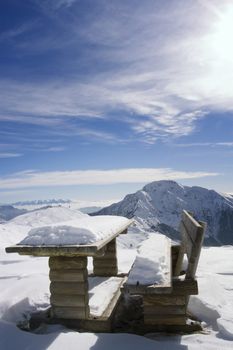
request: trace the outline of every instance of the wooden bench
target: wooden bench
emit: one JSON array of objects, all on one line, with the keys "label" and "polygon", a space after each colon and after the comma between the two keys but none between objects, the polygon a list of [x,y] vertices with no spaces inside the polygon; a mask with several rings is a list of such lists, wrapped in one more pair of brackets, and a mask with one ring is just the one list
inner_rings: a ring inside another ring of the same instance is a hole
[{"label": "wooden bench", "polygon": [[[188,316],[187,309],[190,295],[194,295],[198,294],[198,286],[195,277],[204,236],[205,227],[205,223],[196,221],[191,214],[184,210],[182,216],[180,225],[181,241],[180,245],[171,245],[171,240],[166,237],[163,238],[163,251],[155,250],[154,256],[148,256],[148,260],[150,260],[152,265],[159,261],[163,262],[167,269],[162,270],[163,274],[161,281],[155,276],[154,281],[150,278],[147,282],[143,273],[135,279],[135,276],[140,269],[140,260],[144,264],[144,260],[145,256],[141,253],[146,245],[148,244],[147,240],[143,242],[138,255],[131,270],[127,281],[124,286],[124,291],[132,295],[141,295],[143,304],[144,325],[146,330],[177,331],[192,331],[200,328],[199,324],[190,321]],[[183,264],[185,255],[187,260],[187,268],[183,272]],[[156,245],[156,233],[154,238],[148,238],[151,240],[150,244]]]}]

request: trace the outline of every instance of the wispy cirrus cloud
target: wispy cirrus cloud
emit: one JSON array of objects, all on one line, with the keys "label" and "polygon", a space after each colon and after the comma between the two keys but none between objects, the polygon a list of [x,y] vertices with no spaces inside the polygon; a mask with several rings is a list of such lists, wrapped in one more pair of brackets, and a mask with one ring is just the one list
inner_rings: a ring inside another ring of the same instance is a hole
[{"label": "wispy cirrus cloud", "polygon": [[166,179],[192,179],[210,176],[215,176],[219,175],[218,173],[197,171],[195,172],[177,171],[170,168],[131,168],[127,169],[96,170],[83,170],[63,171],[41,172],[29,170],[18,173],[5,177],[0,177],[0,184],[1,190],[9,189],[26,188],[50,186],[61,186],[84,185],[99,185],[131,183],[145,183],[157,180]]},{"label": "wispy cirrus cloud", "polygon": [[20,157],[24,155],[21,153],[5,152],[0,152],[0,158],[11,158]]},{"label": "wispy cirrus cloud", "polygon": [[[24,54],[31,54],[36,51],[45,55],[55,49],[68,52],[63,61],[63,69],[60,79],[54,77],[38,82],[36,78],[30,82],[24,82],[17,80],[0,80],[0,93],[1,99],[0,120],[27,123],[52,127],[68,124],[74,118],[83,120],[100,119],[108,122],[114,119],[124,122],[134,138],[153,143],[158,139],[188,135],[194,131],[197,122],[202,118],[209,117],[211,111],[233,111],[232,98],[233,81],[232,58],[225,60],[216,50],[222,51],[215,44],[218,32],[219,12],[225,14],[227,1],[220,4],[214,0],[211,6],[206,6],[205,2],[172,1],[163,6],[159,1],[146,1],[133,6],[131,1],[106,2],[102,0],[92,6],[91,12],[83,10],[84,2],[69,0],[50,1],[51,6],[58,8],[66,7],[65,16],[63,11],[48,12],[56,31],[47,30],[44,35],[22,43],[21,49]],[[91,133],[86,133],[86,138],[91,137]],[[119,137],[115,129],[115,140]],[[42,1],[43,6],[49,3]],[[82,69],[86,72],[84,77]]]},{"label": "wispy cirrus cloud", "polygon": [[194,143],[181,143],[173,144],[173,146],[180,147],[213,147],[233,147],[233,142],[198,142]]}]

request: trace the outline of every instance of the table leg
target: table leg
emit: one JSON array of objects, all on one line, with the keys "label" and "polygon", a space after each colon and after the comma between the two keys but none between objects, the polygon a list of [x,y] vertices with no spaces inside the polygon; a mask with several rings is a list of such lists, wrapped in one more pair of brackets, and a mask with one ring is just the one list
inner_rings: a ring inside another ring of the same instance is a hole
[{"label": "table leg", "polygon": [[118,272],[117,256],[116,243],[116,239],[111,240],[106,246],[106,250],[104,255],[99,257],[97,256],[93,257],[93,271],[94,275],[99,276],[116,276]]},{"label": "table leg", "polygon": [[50,273],[49,275],[51,283],[50,286],[50,290],[51,294],[50,299],[52,311],[52,317],[59,319],[87,319],[90,313],[89,308],[88,285],[87,257],[64,257],[60,256],[58,257],[50,257],[49,260]]}]

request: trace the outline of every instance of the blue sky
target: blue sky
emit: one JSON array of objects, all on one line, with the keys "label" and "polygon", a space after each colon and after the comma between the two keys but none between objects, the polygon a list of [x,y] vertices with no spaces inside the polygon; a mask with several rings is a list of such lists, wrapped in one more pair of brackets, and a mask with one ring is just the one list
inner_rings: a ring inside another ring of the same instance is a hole
[{"label": "blue sky", "polygon": [[169,0],[165,1],[153,0],[91,0],[9,0],[0,2],[0,165],[0,202],[12,202],[19,200],[59,197],[93,200],[117,199],[140,188],[147,182],[162,179],[174,179],[183,184],[203,186],[233,193],[233,75],[233,1],[202,0]]}]

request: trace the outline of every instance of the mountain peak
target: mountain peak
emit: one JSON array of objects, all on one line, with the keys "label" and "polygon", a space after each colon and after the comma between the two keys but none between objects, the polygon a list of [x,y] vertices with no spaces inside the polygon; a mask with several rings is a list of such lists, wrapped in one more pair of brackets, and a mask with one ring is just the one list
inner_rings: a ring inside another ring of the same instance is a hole
[{"label": "mountain peak", "polygon": [[134,218],[140,228],[144,230],[154,231],[159,230],[166,234],[172,238],[176,239],[178,234],[178,228],[182,210],[185,209],[193,213],[199,220],[207,222],[206,243],[225,244],[233,244],[233,201],[230,196],[226,196],[215,191],[197,186],[190,187],[188,186],[183,186],[172,180],[162,180],[160,181],[155,181],[146,185],[140,190],[135,193],[127,195],[123,200],[99,211],[95,215],[121,215],[130,218]]}]

